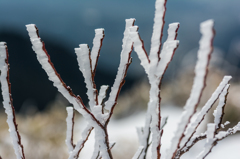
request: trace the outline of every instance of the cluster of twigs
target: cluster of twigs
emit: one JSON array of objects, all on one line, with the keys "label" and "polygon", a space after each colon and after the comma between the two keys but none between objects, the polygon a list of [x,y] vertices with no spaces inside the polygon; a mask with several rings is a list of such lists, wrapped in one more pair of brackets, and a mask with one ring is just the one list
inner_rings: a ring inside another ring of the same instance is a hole
[{"label": "cluster of twigs", "polygon": [[[91,52],[87,44],[81,44],[75,50],[80,71],[81,71],[85,80],[90,109],[85,106],[80,96],[74,94],[71,88],[64,83],[51,61],[44,44],[39,35],[37,27],[34,24],[26,25],[34,51],[40,64],[47,74],[49,79],[58,90],[74,107],[67,107],[67,128],[66,143],[69,153],[69,159],[77,159],[87,140],[92,131],[95,130],[95,140],[94,151],[92,155],[92,159],[113,159],[111,150],[115,144],[110,142],[108,134],[107,127],[116,105],[120,90],[124,83],[124,79],[131,61],[131,53],[134,48],[148,77],[150,87],[148,108],[144,127],[137,129],[139,140],[139,148],[132,159],[145,159],[150,144],[151,148],[152,159],[159,159],[162,157],[161,153],[161,139],[164,132],[164,126],[167,122],[167,118],[162,118],[160,106],[161,101],[160,90],[162,78],[178,46],[179,42],[176,38],[179,27],[179,23],[175,23],[169,24],[168,35],[167,39],[162,46],[162,40],[165,13],[166,9],[166,0],[156,0],[156,8],[149,56],[144,48],[143,40],[140,37],[137,26],[134,26],[135,19],[127,19],[122,44],[121,58],[116,78],[110,92],[108,99],[104,103],[108,86],[103,85],[98,92],[94,79],[98,60],[104,36],[104,29],[96,29],[93,41],[93,47]],[[200,100],[206,82],[207,70],[213,48],[212,44],[214,35],[213,20],[204,21],[200,26],[202,37],[199,43],[198,60],[195,69],[195,74],[194,81],[189,99],[187,101],[176,131],[169,148],[164,157],[166,159],[178,159],[200,140],[206,139],[206,143],[204,148],[196,158],[205,158],[211,151],[217,142],[232,134],[240,130],[240,121],[236,126],[225,131],[219,130],[229,123],[222,124],[222,120],[229,87],[230,76],[225,76],[215,91],[207,102],[197,114],[196,110]],[[6,43],[1,42],[0,47],[1,58],[0,56],[1,81],[4,107],[8,116],[9,129],[13,142],[16,155],[18,159],[25,159],[23,148],[20,136],[18,132],[10,90],[8,55]],[[74,115],[74,110],[78,111],[86,120],[89,123],[82,133],[82,138],[75,145],[73,141]],[[196,130],[217,99],[219,99],[219,103],[214,113],[215,118],[214,123],[210,123],[206,132],[199,135],[195,134]],[[191,119],[195,115],[195,120]]]}]

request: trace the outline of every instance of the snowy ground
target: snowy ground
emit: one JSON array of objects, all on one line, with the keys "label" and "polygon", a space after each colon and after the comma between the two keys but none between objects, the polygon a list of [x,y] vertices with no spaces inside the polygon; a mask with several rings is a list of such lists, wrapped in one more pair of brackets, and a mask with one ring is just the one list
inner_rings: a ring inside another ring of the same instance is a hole
[{"label": "snowy ground", "polygon": [[[123,119],[121,120],[112,120],[109,125],[109,130],[110,142],[115,141],[117,143],[113,149],[113,153],[120,157],[118,158],[123,158],[124,155],[127,158],[134,154],[137,148],[138,138],[137,140],[136,127],[144,126],[145,113],[139,113]],[[237,135],[231,136],[218,143],[218,145],[214,148],[212,152],[206,159],[215,159],[213,158],[222,159],[240,159],[240,153],[239,149],[240,145],[240,136],[238,133]],[[162,142],[162,151],[163,157],[166,149],[169,145],[181,113],[183,110],[178,107],[170,106],[166,106],[162,108],[162,116],[170,116],[164,132]],[[92,133],[91,136],[84,149],[81,153],[80,158],[90,158],[92,153],[94,140]],[[182,156],[182,159],[191,159],[197,155],[203,148],[204,144],[204,141],[194,146],[190,152]],[[85,122],[81,121],[83,124],[76,124],[82,126],[76,129],[81,129]],[[117,158],[119,157],[114,157]]]}]

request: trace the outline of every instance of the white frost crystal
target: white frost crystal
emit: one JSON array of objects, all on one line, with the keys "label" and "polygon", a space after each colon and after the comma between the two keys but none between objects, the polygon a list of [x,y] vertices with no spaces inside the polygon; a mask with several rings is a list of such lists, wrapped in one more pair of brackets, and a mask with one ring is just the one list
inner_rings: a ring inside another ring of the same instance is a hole
[{"label": "white frost crystal", "polygon": [[8,64],[6,63],[7,55],[7,47],[5,42],[0,42],[0,71],[1,69],[0,79],[2,91],[3,101],[3,106],[7,115],[7,121],[9,128],[10,135],[12,139],[14,149],[17,159],[23,159],[23,155],[22,152],[23,152],[22,148],[19,144],[19,140],[16,128],[14,121],[15,116],[14,115],[14,111],[11,104],[12,104],[11,101],[10,97],[11,95],[9,91],[8,83],[7,79],[8,73]]}]

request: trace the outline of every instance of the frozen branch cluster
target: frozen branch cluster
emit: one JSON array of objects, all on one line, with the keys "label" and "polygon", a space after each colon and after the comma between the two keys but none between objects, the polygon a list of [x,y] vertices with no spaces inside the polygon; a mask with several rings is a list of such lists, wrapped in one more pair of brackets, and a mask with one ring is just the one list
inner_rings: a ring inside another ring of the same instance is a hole
[{"label": "frozen branch cluster", "polygon": [[[77,159],[87,140],[92,131],[95,130],[95,141],[94,150],[91,159],[113,159],[111,150],[116,143],[109,141],[108,130],[107,128],[117,102],[120,91],[127,73],[128,68],[131,62],[131,53],[134,48],[147,75],[150,86],[148,109],[146,114],[145,125],[137,130],[139,141],[139,147],[132,159],[145,159],[149,146],[151,145],[151,159],[158,159],[163,158],[161,154],[161,139],[164,132],[164,126],[167,122],[167,118],[161,118],[161,91],[160,91],[162,79],[167,68],[172,59],[179,44],[179,40],[176,40],[179,27],[179,23],[171,23],[168,27],[168,37],[162,45],[163,28],[165,22],[166,0],[156,0],[154,21],[150,52],[149,54],[145,51],[143,42],[138,32],[138,26],[134,25],[135,19],[126,19],[125,30],[123,34],[121,57],[120,62],[115,80],[110,92],[108,99],[105,100],[108,86],[103,84],[98,91],[94,79],[99,56],[104,36],[104,29],[100,28],[95,30],[95,36],[93,40],[93,46],[91,51],[87,44],[80,44],[78,48],[75,48],[79,69],[82,73],[87,89],[87,94],[89,101],[89,109],[83,102],[80,96],[74,94],[71,88],[64,83],[54,66],[46,49],[44,44],[39,35],[38,30],[35,24],[26,25],[34,51],[40,64],[47,74],[49,79],[58,90],[74,107],[67,107],[67,116],[66,120],[67,124],[66,143],[69,154],[69,159]],[[200,31],[202,35],[199,43],[198,60],[195,69],[195,75],[191,93],[184,107],[175,135],[172,139],[170,148],[166,152],[165,159],[178,159],[200,140],[207,139],[203,149],[196,158],[201,159],[205,158],[219,141],[230,135],[234,134],[240,130],[240,122],[235,126],[225,131],[221,131],[223,114],[229,87],[229,82],[232,76],[224,76],[222,81],[209,99],[198,113],[197,110],[201,96],[206,85],[206,78],[208,70],[208,66],[213,48],[214,28],[213,30],[214,20],[208,20],[200,24]],[[18,132],[10,90],[8,55],[6,43],[0,42],[0,64],[1,74],[0,79],[2,88],[3,104],[8,117],[7,121],[12,139],[15,152],[18,159],[25,159],[20,136]],[[74,119],[74,110],[81,114],[86,120],[89,123],[82,133],[82,137],[75,145],[73,141]],[[196,134],[197,129],[218,98],[219,103],[214,113],[214,123],[207,124],[207,131],[200,134]],[[197,117],[193,120],[193,115]]]}]

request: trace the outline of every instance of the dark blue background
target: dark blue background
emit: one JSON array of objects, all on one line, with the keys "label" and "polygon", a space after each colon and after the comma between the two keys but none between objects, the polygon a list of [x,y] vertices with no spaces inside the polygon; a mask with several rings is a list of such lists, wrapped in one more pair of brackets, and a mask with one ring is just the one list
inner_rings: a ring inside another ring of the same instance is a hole
[{"label": "dark blue background", "polygon": [[[144,41],[146,50],[149,51],[152,31],[153,19],[155,10],[154,5],[155,1],[143,0],[125,0],[119,1],[101,0],[71,0],[67,1],[59,0],[43,0],[39,1],[29,0],[0,0],[0,41],[6,41],[8,45],[10,57],[10,78],[12,85],[12,92],[16,109],[19,110],[23,103],[29,100],[33,101],[41,110],[51,101],[55,98],[57,91],[48,80],[44,72],[36,60],[35,53],[32,51],[30,41],[24,25],[32,23],[37,25],[42,39],[46,44],[47,49],[55,66],[65,82],[72,87],[73,91],[81,96],[86,104],[87,103],[86,90],[80,71],[78,71],[78,67],[74,50],[80,43],[87,43],[91,48],[94,35],[94,29],[99,28],[105,28],[105,35],[97,69],[96,81],[98,88],[103,84],[107,84],[112,85],[119,64],[123,33],[126,18],[136,18],[136,23],[139,27],[139,31],[141,36]],[[193,1],[187,0],[169,0],[167,3],[166,22],[163,39],[164,41],[166,35],[167,25],[172,22],[180,22],[180,27],[178,37],[180,41],[180,45],[167,72],[167,78],[174,78],[186,54],[197,48],[200,37],[199,28],[200,23],[208,19],[215,19],[215,24],[216,36],[214,42],[214,46],[222,52],[222,57],[234,66],[239,66],[240,45],[240,1],[235,0],[197,0]],[[126,82],[123,89],[130,88],[135,81],[141,79],[145,75],[143,70],[135,53],[133,52],[133,62],[129,69]],[[225,68],[228,74],[238,77],[238,72]]]}]

